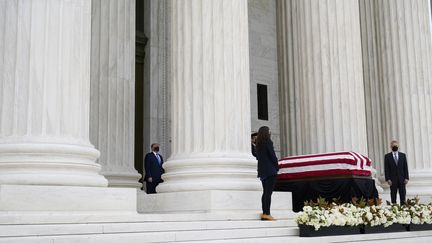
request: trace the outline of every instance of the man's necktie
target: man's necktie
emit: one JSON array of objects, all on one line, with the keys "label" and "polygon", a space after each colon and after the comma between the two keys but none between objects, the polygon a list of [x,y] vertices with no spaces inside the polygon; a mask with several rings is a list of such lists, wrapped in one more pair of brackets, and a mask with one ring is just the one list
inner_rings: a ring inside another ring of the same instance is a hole
[{"label": "man's necktie", "polygon": [[159,165],[161,165],[161,160],[159,154],[156,154],[156,155]]}]

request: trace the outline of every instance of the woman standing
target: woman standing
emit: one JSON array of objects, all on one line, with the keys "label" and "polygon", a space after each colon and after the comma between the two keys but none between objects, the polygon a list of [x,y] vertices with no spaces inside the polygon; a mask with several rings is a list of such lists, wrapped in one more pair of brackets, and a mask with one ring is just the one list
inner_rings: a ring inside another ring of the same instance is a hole
[{"label": "woman standing", "polygon": [[270,214],[271,197],[274,187],[276,183],[276,176],[279,169],[278,164],[278,160],[275,154],[273,143],[270,138],[270,134],[269,127],[264,126],[259,129],[257,138],[256,143],[257,156],[258,164],[258,176],[262,183],[263,188],[262,203],[262,209],[263,213],[261,216],[261,220],[275,220]]}]

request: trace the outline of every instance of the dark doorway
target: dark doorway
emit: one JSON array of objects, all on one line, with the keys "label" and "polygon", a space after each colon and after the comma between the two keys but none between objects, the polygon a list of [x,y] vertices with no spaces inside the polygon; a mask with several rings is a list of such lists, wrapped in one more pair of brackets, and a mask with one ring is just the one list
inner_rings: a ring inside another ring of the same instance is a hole
[{"label": "dark doorway", "polygon": [[144,33],[144,20],[145,5],[143,0],[136,0],[136,55],[135,78],[135,133],[134,162],[135,168],[142,176],[143,172],[144,146],[144,129],[145,127],[144,120],[145,88],[144,68],[145,60],[145,49],[148,39]]},{"label": "dark doorway", "polygon": [[258,117],[259,120],[268,120],[268,100],[267,85],[259,84],[257,84],[257,89]]}]

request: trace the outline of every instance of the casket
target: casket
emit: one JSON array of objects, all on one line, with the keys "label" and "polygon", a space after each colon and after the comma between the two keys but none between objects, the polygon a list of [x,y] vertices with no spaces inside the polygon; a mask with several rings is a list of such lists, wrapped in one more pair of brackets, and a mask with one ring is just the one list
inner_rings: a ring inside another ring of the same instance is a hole
[{"label": "casket", "polygon": [[289,180],[299,180],[311,178],[317,178],[340,176],[352,176],[371,177],[371,160],[362,154],[355,152],[336,152],[332,153],[328,153],[307,155],[288,157],[284,158],[279,161],[278,181]]}]

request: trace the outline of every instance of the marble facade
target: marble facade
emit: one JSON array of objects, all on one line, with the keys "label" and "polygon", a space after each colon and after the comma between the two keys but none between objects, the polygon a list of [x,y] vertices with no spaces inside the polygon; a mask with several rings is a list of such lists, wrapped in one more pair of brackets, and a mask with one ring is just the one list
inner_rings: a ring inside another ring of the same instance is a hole
[{"label": "marble facade", "polygon": [[[249,133],[262,125],[269,125],[274,131],[274,139],[281,156],[341,150],[353,150],[369,155],[382,176],[381,157],[387,150],[389,140],[397,137],[401,142],[402,151],[407,151],[412,178],[408,191],[430,195],[432,163],[428,159],[428,146],[432,141],[431,85],[432,81],[432,45],[430,0],[401,1],[338,0],[320,1],[264,1],[252,0],[166,1],[147,1],[146,33],[149,38],[145,56],[146,108],[143,122],[148,123],[143,151],[153,142],[160,142],[166,159],[165,181],[158,189],[167,200],[180,200],[182,196],[201,190],[215,199],[210,206],[202,204],[205,210],[237,209],[248,199],[238,195],[259,194],[260,186],[256,174],[256,162],[250,153]],[[42,201],[62,195],[54,193],[65,187],[84,203],[89,194],[114,205],[117,200],[137,200],[134,194],[139,176],[133,167],[134,99],[134,1],[69,1],[65,0],[25,1],[0,1],[0,192],[7,193],[17,189],[10,197],[0,197],[0,206],[26,195],[26,200],[31,200],[32,189],[47,196]],[[256,83],[269,84],[269,121],[258,120],[256,114]],[[225,191],[235,202],[227,206],[216,199]],[[135,211],[133,205],[119,203],[124,210]],[[139,203],[155,199],[140,195]],[[90,204],[85,210],[97,210],[97,204]],[[248,209],[258,209],[260,202],[256,202]],[[62,210],[68,210],[71,204],[65,203]],[[175,211],[171,201],[166,208]]]}]

